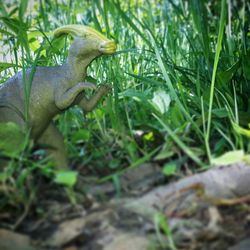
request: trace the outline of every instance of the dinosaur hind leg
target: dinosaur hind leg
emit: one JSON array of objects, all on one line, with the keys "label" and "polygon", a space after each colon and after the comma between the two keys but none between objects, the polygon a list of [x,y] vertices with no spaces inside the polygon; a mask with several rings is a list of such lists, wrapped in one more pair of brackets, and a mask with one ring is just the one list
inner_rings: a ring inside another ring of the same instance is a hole
[{"label": "dinosaur hind leg", "polygon": [[62,134],[60,133],[53,123],[51,123],[42,135],[38,140],[39,145],[40,144],[44,144],[49,146],[48,152],[55,164],[56,167],[62,169],[62,168],[66,169],[68,168],[66,151],[65,148]]}]

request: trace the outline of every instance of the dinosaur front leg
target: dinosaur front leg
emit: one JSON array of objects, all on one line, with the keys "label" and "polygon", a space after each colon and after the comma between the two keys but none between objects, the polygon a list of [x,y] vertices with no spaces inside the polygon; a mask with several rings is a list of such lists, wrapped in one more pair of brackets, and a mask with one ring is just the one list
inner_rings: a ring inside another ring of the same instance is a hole
[{"label": "dinosaur front leg", "polygon": [[51,123],[42,135],[38,140],[38,143],[47,145],[52,148],[48,150],[48,152],[54,162],[56,167],[58,168],[62,168],[67,169],[68,167],[67,160],[67,156],[62,135],[53,123]]},{"label": "dinosaur front leg", "polygon": [[55,103],[58,108],[62,110],[66,109],[66,108],[70,107],[80,93],[81,92],[86,89],[95,89],[96,87],[93,83],[87,82],[81,82],[76,85],[68,89],[64,92],[63,93],[61,92],[60,91],[61,88],[57,89],[55,89]]},{"label": "dinosaur front leg", "polygon": [[89,98],[83,97],[81,99],[78,103],[78,104],[84,112],[89,112],[91,111],[96,107],[98,103],[104,95],[111,91],[112,87],[109,85],[101,85],[95,93],[94,95]]}]

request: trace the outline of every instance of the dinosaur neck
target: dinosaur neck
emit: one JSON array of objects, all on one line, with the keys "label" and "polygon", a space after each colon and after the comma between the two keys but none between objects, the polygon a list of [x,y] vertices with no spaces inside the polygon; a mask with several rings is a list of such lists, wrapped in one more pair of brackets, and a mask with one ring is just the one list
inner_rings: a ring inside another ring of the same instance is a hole
[{"label": "dinosaur neck", "polygon": [[69,55],[66,65],[69,72],[70,77],[74,82],[78,82],[83,81],[86,76],[87,67],[91,64],[90,63],[98,56],[94,55],[86,56],[87,57],[82,58],[71,55]]}]

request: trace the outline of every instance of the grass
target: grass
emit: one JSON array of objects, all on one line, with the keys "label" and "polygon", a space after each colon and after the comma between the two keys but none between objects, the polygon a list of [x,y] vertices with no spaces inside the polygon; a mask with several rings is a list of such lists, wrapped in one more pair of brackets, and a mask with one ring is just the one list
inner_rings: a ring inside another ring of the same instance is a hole
[{"label": "grass", "polygon": [[[249,153],[249,140],[233,127],[233,123],[246,128],[250,121],[250,105],[249,101],[250,89],[250,67],[249,63],[250,49],[249,18],[247,14],[249,3],[245,1],[233,5],[231,1],[222,0],[220,4],[206,0],[178,1],[153,1],[147,0],[120,2],[115,0],[95,1],[57,1],[43,0],[34,3],[30,13],[27,1],[22,0],[19,4],[9,6],[1,1],[0,25],[1,41],[7,49],[1,51],[3,58],[7,53],[12,59],[7,65],[4,57],[0,65],[2,82],[20,69],[24,71],[31,66],[33,70],[38,65],[49,66],[63,63],[66,58],[70,39],[53,39],[50,32],[60,25],[74,23],[90,25],[118,42],[118,51],[113,57],[101,58],[94,62],[88,70],[89,75],[96,79],[97,83],[110,83],[113,87],[113,93],[93,112],[84,116],[77,107],[72,108],[56,118],[57,125],[63,133],[72,165],[94,166],[90,171],[104,179],[112,179],[112,174],[121,174],[128,168],[135,167],[146,161],[160,159],[159,163],[163,165],[176,160],[188,162],[192,172],[210,163],[211,159],[231,150],[242,149]],[[28,145],[27,160],[32,173],[37,169],[48,175],[50,164],[44,160],[39,163],[30,159],[31,149]],[[163,101],[153,105],[152,100],[160,90],[172,99],[169,106]],[[26,103],[28,108],[29,93],[31,78],[26,81]],[[3,177],[5,183],[9,183],[14,174]],[[27,162],[20,161],[19,165],[27,166]],[[161,112],[163,105],[167,110]],[[21,166],[18,171],[25,171]],[[12,165],[7,169],[13,169]],[[28,180],[24,177],[23,182]]]}]

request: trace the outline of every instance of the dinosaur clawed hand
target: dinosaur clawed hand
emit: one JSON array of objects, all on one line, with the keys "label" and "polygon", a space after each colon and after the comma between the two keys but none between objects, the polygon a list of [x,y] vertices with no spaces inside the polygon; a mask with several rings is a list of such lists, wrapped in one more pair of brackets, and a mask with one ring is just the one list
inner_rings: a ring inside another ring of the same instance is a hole
[{"label": "dinosaur clawed hand", "polygon": [[[105,93],[106,94],[112,90],[112,86],[108,84],[100,84],[98,87],[98,91],[102,92],[104,96]],[[80,83],[79,83],[83,89],[95,89],[97,88],[96,85],[90,82],[82,82]]]},{"label": "dinosaur clawed hand", "polygon": [[80,83],[84,90],[85,89],[96,89],[96,85],[90,82],[82,82]]},{"label": "dinosaur clawed hand", "polygon": [[104,95],[112,91],[112,86],[107,84],[101,84],[100,86],[99,84],[99,89],[97,89],[103,93],[103,95]]}]

